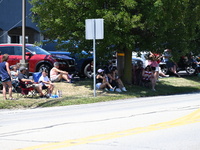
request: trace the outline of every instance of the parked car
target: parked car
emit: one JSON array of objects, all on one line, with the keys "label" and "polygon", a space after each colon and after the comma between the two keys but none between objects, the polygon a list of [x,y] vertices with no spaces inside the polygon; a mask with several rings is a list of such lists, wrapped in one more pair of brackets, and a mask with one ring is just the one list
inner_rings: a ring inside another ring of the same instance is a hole
[{"label": "parked car", "polygon": [[139,58],[134,58],[133,56],[132,61],[132,65],[135,67],[144,68],[144,64],[143,60]]},{"label": "parked car", "polygon": [[148,60],[146,59],[146,55],[150,52],[146,51],[140,52],[134,52],[133,50],[132,55],[132,62],[133,60],[137,61],[139,67],[141,67],[145,68],[148,64]]},{"label": "parked car", "polygon": [[44,43],[41,47],[46,50],[53,55],[60,56],[65,56],[63,55],[71,57],[75,59],[76,66],[75,67],[76,71],[79,76],[91,78],[92,76],[92,72],[94,72],[90,69],[92,69],[91,65],[92,66],[93,59],[92,55],[84,51],[83,51],[80,53],[73,53],[66,50],[68,49],[64,49],[58,50],[56,46],[59,44],[55,41],[54,42],[48,43]]},{"label": "parked car", "polygon": [[[67,71],[72,74],[75,70],[75,61],[74,59],[67,56],[59,55],[53,55],[48,52],[40,47],[36,46],[32,44],[26,44],[25,51],[25,56],[27,61],[29,65],[29,73],[37,72],[42,70],[43,69],[47,69],[49,73],[50,70],[53,66],[54,62],[59,62],[60,66],[60,69]],[[20,61],[22,58],[22,44],[0,44],[0,60],[2,56],[2,54],[9,54],[9,58],[8,61],[10,65],[15,65],[18,63],[20,63]]]}]

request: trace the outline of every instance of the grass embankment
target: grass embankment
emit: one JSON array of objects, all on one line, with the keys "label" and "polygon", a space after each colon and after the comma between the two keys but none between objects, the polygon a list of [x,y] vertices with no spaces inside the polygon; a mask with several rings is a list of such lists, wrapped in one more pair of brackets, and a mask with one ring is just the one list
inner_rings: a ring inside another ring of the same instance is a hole
[{"label": "grass embankment", "polygon": [[[126,85],[128,92],[119,93],[113,92],[100,91],[98,90],[96,91],[97,95],[95,98],[93,95],[93,83],[92,79],[87,79],[75,82],[74,84],[70,84],[62,82],[58,83],[55,83],[56,89],[55,87],[55,91],[58,89],[62,90],[63,96],[62,98],[48,99],[39,99],[38,97],[30,98],[21,98],[20,96],[18,100],[3,100],[2,92],[0,95],[0,109],[20,109],[29,108],[46,107],[61,106],[72,105],[92,103],[99,102],[115,100],[119,99],[123,99],[139,97],[155,96],[162,95],[170,95],[175,94],[195,92],[199,92],[200,90],[200,78],[196,76],[195,77],[189,76],[191,77],[177,78],[176,77],[164,78],[160,79],[160,82],[157,83],[155,92],[148,88],[140,86],[132,85]],[[14,98],[19,96],[15,93],[13,93]]]}]

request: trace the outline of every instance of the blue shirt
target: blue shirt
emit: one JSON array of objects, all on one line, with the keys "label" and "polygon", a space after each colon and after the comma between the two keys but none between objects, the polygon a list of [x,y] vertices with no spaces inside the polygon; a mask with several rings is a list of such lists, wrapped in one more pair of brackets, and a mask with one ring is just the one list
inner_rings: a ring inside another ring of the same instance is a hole
[{"label": "blue shirt", "polygon": [[8,73],[8,72],[6,68],[6,64],[5,66],[6,62],[1,62],[0,65],[0,74],[1,80],[2,82],[11,77],[10,76]]}]

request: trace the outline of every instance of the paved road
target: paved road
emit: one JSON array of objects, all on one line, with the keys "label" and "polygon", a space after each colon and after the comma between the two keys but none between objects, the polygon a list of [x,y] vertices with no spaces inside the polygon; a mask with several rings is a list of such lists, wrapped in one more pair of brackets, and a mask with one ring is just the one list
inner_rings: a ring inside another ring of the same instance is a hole
[{"label": "paved road", "polygon": [[71,106],[50,108],[43,108],[24,110],[0,110],[0,150],[13,150],[17,149],[26,150],[104,150],[167,150],[199,150],[200,146],[200,135],[199,131],[200,127],[200,102],[199,98],[200,94],[190,94],[141,98],[122,100],[92,104]]}]

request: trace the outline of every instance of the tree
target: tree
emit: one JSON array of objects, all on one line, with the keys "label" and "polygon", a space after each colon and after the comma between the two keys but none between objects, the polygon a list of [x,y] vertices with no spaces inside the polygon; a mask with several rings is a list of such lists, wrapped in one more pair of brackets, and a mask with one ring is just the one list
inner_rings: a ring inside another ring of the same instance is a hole
[{"label": "tree", "polygon": [[148,50],[162,52],[164,48],[172,48],[177,50],[187,51],[191,42],[196,43],[198,37],[196,31],[199,31],[199,12],[200,8],[199,1],[183,0],[31,0],[30,2],[33,6],[32,11],[34,15],[33,20],[38,23],[38,25],[44,35],[51,39],[65,40],[69,40],[73,43],[78,41],[80,49],[91,50],[92,42],[85,40],[85,19],[100,18],[104,18],[105,40],[99,40],[97,44],[97,55],[107,55],[107,53],[112,51],[125,52],[124,79],[126,83],[131,83],[131,75],[132,77],[131,68],[132,68],[131,61],[132,51],[138,48],[141,50]]},{"label": "tree", "polygon": [[[179,58],[180,55],[184,55],[188,52],[197,50],[199,33],[199,26],[200,14],[199,16],[200,10],[200,1],[182,0],[158,0],[154,1],[149,0],[145,1],[144,0],[145,4],[140,3],[141,5],[151,6],[144,9],[141,6],[139,12],[145,16],[142,18],[146,32],[142,33],[146,36],[145,40],[141,40],[141,43],[149,48],[148,45],[151,44],[154,51],[162,52],[164,48],[168,48],[173,49],[174,55],[178,57],[175,58]],[[149,41],[149,44],[143,44]]]}]

